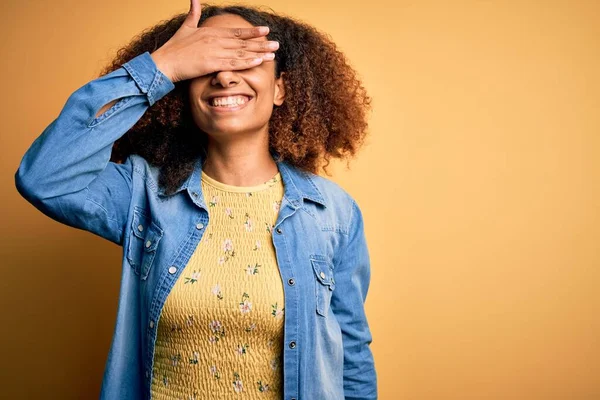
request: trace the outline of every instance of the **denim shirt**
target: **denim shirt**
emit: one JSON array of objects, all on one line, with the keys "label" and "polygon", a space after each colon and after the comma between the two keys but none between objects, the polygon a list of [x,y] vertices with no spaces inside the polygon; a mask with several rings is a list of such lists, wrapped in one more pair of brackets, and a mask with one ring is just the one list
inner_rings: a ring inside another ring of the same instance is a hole
[{"label": "denim shirt", "polygon": [[[102,382],[100,399],[149,399],[158,322],[165,300],[210,223],[200,181],[202,160],[198,158],[193,172],[175,193],[168,195],[158,185],[158,169],[139,155],[130,155],[121,165],[110,161],[112,145],[138,121],[146,110],[176,86],[157,68],[149,53],[145,52],[110,73],[89,82],[71,94],[57,118],[50,123],[25,153],[15,174],[16,188],[25,199],[50,218],[67,225],[94,233],[123,247],[121,279],[116,323]],[[370,280],[370,263],[361,211],[353,198],[338,185],[324,177],[303,171],[277,158],[272,152],[282,178],[285,192],[271,236],[284,288],[285,308],[283,354],[284,400],[310,400],[377,399],[377,379],[370,345],[372,339],[364,307]],[[117,99],[117,103],[97,117],[101,107]]]}]

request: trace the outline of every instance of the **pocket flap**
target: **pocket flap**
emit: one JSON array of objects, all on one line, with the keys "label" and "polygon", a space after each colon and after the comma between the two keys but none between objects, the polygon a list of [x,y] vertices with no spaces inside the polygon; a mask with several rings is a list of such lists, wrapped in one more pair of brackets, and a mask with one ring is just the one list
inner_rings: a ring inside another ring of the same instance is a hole
[{"label": "pocket flap", "polygon": [[328,261],[311,258],[311,262],[313,267],[314,272],[318,280],[324,285],[330,286],[330,289],[333,290],[335,286],[335,282],[333,274],[333,269]]},{"label": "pocket flap", "polygon": [[163,233],[161,228],[157,225],[148,217],[143,214],[138,210],[134,210],[134,214],[131,227],[134,235],[139,239],[144,240],[143,249],[148,252],[155,250]]}]

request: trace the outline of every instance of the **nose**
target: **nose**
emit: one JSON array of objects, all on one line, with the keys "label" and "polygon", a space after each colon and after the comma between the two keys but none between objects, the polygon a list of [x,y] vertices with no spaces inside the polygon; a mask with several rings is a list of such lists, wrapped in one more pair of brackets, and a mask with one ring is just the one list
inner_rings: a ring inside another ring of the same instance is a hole
[{"label": "nose", "polygon": [[220,85],[223,87],[229,87],[239,83],[240,79],[239,75],[234,71],[219,71],[214,73],[215,75],[211,81],[211,85]]}]

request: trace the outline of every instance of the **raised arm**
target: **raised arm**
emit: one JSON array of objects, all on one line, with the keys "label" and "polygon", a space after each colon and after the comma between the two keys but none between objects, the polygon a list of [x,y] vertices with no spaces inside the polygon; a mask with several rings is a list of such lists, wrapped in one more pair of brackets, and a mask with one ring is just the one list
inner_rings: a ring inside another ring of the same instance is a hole
[{"label": "raised arm", "polygon": [[59,115],[34,141],[23,157],[15,174],[15,185],[21,195],[43,213],[59,222],[93,233],[121,245],[131,197],[132,171],[132,161],[130,157],[122,164],[109,162],[113,143],[129,130],[142,116],[148,108],[174,88],[174,84],[159,70],[150,54],[145,52],[126,63],[119,69],[89,82],[70,95]]}]

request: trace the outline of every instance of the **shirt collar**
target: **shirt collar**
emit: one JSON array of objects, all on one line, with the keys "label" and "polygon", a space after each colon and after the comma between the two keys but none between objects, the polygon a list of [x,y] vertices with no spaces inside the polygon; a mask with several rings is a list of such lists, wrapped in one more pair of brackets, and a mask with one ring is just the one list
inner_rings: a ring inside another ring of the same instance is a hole
[{"label": "shirt collar", "polygon": [[[287,162],[280,160],[276,152],[271,153],[277,165],[284,185],[284,196],[294,208],[301,206],[303,198],[320,204],[326,207],[328,207],[320,191],[315,184],[310,173],[299,169]],[[196,160],[192,174],[177,188],[173,195],[177,193],[185,190],[188,194],[197,204],[207,208],[202,195],[201,180],[201,174],[203,157],[199,156]],[[159,187],[158,191],[158,195],[163,197],[167,195],[163,187]]]}]

